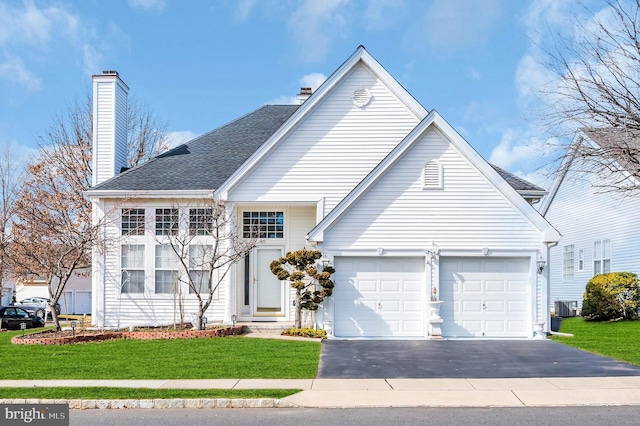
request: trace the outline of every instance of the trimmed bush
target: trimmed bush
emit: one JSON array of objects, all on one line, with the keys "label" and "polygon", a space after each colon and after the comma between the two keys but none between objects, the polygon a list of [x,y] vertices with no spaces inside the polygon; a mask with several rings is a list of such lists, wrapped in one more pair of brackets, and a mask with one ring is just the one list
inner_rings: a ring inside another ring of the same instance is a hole
[{"label": "trimmed bush", "polygon": [[594,276],[587,284],[582,307],[582,316],[589,320],[601,321],[624,318],[629,319],[637,317],[639,302],[640,304],[640,289],[638,283],[638,278],[636,274],[628,272],[614,272]]}]

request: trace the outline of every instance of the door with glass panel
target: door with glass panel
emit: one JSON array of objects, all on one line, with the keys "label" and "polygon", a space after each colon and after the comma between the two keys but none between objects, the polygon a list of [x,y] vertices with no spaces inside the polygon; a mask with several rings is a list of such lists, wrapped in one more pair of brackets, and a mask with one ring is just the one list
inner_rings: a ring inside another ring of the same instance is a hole
[{"label": "door with glass panel", "polygon": [[275,316],[283,316],[285,312],[285,299],[286,295],[284,282],[279,280],[270,270],[270,265],[273,260],[277,259],[283,255],[283,247],[258,247],[252,251],[250,255],[251,276],[253,298],[252,302],[252,312],[254,316],[262,317]]}]

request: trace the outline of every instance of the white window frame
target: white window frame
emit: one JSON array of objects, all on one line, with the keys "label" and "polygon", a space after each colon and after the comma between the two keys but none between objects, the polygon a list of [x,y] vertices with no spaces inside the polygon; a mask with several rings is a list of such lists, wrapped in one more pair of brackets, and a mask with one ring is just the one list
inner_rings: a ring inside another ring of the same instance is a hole
[{"label": "white window frame", "polygon": [[[243,238],[255,238],[271,240],[282,240],[286,237],[285,228],[285,212],[282,210],[261,210],[257,211],[242,211],[242,232]],[[280,222],[279,217],[281,218],[281,224]]]},{"label": "white window frame", "polygon": [[603,239],[594,241],[593,248],[593,276],[597,275],[611,272],[611,239]]},{"label": "white window frame", "polygon": [[[145,244],[123,244],[121,247],[121,294],[144,294],[146,281],[145,272]],[[138,278],[142,275],[142,286],[141,291],[131,291],[131,282],[132,272]]]},{"label": "white window frame", "polygon": [[584,249],[580,249],[578,252],[578,271],[583,271],[584,269]]},{"label": "white window frame", "polygon": [[160,236],[177,235],[179,230],[179,210],[176,208],[155,208],[155,235]]},{"label": "white window frame", "polygon": [[[170,244],[157,244],[154,248],[154,294],[173,294],[177,291],[180,284],[179,280],[178,263],[178,259]],[[173,275],[172,280],[171,278],[168,282],[165,277]],[[169,289],[166,288],[166,283],[169,282]],[[163,286],[159,288],[159,283]]]},{"label": "white window frame", "polygon": [[[209,263],[210,259],[213,254],[213,245],[209,244],[193,244],[189,246],[189,277],[193,280],[194,285],[198,286],[198,281],[191,273],[196,273],[199,275],[208,276],[210,272]],[[217,273],[214,271],[208,284],[209,288],[214,285],[214,275]],[[202,283],[200,281],[200,294],[208,294],[209,289],[205,288],[203,292]],[[195,292],[190,285],[188,290],[189,294],[195,294]],[[214,299],[217,299],[218,288],[214,290]],[[200,250],[198,255],[195,250]]]},{"label": "white window frame", "polygon": [[146,212],[144,208],[123,208],[121,211],[121,235],[126,236],[144,236],[145,232]]},{"label": "white window frame", "polygon": [[574,245],[573,244],[569,245],[565,245],[563,248],[563,281],[568,282],[574,281],[574,271],[575,267],[574,252]]}]

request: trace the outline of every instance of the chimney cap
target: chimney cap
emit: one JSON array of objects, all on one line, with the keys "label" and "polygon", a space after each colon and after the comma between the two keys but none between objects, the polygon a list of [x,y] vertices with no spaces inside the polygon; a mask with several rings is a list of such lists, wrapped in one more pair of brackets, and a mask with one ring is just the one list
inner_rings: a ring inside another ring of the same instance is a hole
[{"label": "chimney cap", "polygon": [[119,77],[119,75],[117,71],[115,70],[103,70],[102,74],[105,75],[114,75]]},{"label": "chimney cap", "polygon": [[302,95],[310,96],[312,93],[312,88],[310,87],[301,87],[300,92],[299,94]]}]

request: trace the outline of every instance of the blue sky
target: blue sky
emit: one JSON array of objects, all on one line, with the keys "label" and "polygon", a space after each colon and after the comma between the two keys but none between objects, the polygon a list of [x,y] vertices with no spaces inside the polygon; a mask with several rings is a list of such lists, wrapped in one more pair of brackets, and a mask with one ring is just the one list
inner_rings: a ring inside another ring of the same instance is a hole
[{"label": "blue sky", "polygon": [[[50,1],[46,0],[0,0],[0,146],[9,145],[22,152],[32,151],[55,116],[90,90],[91,76],[107,69],[118,71],[136,99],[150,107],[166,122],[175,144],[211,130],[268,103],[289,103],[302,85],[316,87],[362,44],[428,110],[435,109],[486,159],[547,188],[549,183],[540,167],[547,152],[544,129],[537,125],[535,89],[550,77],[540,65],[543,57],[540,47],[550,46],[552,33],[571,31],[570,17],[586,13],[583,8],[568,0],[435,0],[115,0]],[[584,1],[596,13],[602,1]]]}]

